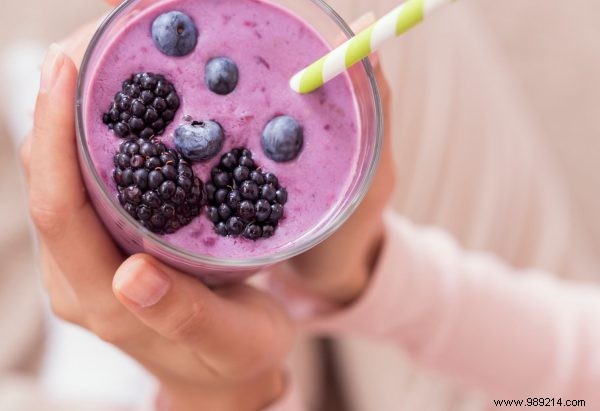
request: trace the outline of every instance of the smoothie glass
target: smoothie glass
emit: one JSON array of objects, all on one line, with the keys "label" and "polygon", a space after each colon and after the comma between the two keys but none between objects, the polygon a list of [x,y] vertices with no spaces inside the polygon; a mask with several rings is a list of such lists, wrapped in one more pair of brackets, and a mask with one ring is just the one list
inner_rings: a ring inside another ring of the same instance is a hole
[{"label": "smoothie glass", "polygon": [[[91,82],[91,73],[103,52],[131,18],[150,5],[154,4],[157,0],[127,0],[114,10],[105,20],[93,38],[82,63],[77,87],[76,110],[78,145],[81,169],[90,198],[104,224],[115,240],[127,254],[145,252],[180,270],[198,277],[210,285],[221,285],[241,280],[264,267],[287,259],[306,251],[320,243],[336,231],[357,208],[367,191],[378,163],[382,142],[383,127],[381,106],[379,93],[371,65],[366,59],[362,64],[354,66],[349,72],[351,83],[358,107],[360,150],[354,174],[342,200],[315,226],[286,247],[269,255],[240,259],[226,259],[197,254],[175,246],[140,226],[118,203],[107,189],[94,166],[86,140],[84,98]],[[342,38],[352,36],[351,28],[322,0],[279,0],[269,2],[288,10],[310,24],[317,33],[332,47],[339,43]]]}]

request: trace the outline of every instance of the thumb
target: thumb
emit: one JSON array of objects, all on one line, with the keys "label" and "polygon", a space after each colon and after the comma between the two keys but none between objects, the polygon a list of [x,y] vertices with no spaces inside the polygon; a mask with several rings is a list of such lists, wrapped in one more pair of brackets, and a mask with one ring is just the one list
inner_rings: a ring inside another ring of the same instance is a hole
[{"label": "thumb", "polygon": [[145,254],[138,254],[127,259],[117,271],[113,283],[114,293],[123,304],[146,325],[171,341],[186,345],[198,352],[207,363],[219,372],[235,374],[250,369],[257,371],[261,361],[267,366],[273,363],[274,358],[284,359],[292,342],[293,334],[291,323],[278,305],[265,294],[247,285],[241,285],[217,291],[210,290],[195,278],[176,271]]}]

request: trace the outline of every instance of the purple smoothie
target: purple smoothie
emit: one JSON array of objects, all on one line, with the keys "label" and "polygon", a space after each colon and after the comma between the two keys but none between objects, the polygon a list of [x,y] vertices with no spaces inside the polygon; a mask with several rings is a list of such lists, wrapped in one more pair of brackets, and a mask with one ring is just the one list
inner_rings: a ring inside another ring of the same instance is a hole
[{"label": "purple smoothie", "polygon": [[[174,131],[188,115],[195,120],[213,119],[221,124],[225,133],[225,144],[219,156],[205,163],[193,163],[194,172],[204,182],[210,180],[210,169],[218,163],[220,156],[234,147],[244,146],[252,151],[256,162],[266,171],[274,172],[289,194],[284,216],[273,237],[256,241],[217,235],[205,212],[174,234],[162,236],[167,242],[200,255],[239,259],[265,256],[289,247],[328,218],[329,214],[345,196],[356,172],[360,145],[360,124],[355,97],[348,76],[340,76],[312,94],[300,95],[291,90],[288,83],[293,74],[328,51],[329,47],[311,27],[287,11],[265,1],[243,0],[163,0],[132,17],[104,51],[91,73],[91,85],[83,102],[85,135],[93,163],[102,179],[116,200],[117,190],[112,178],[113,158],[123,140],[115,136],[101,120],[122,82],[134,73],[141,72],[161,73],[173,83],[180,97],[181,105],[173,121],[159,139],[172,148]],[[198,43],[194,52],[184,57],[168,57],[155,48],[149,29],[155,17],[172,10],[182,11],[193,18],[199,31]],[[293,116],[304,127],[304,149],[295,160],[285,163],[274,162],[265,155],[261,147],[261,134],[266,124],[277,115]],[[210,58],[226,55],[238,64],[240,76],[237,88],[229,95],[221,96],[209,91],[204,82],[204,68]]]}]

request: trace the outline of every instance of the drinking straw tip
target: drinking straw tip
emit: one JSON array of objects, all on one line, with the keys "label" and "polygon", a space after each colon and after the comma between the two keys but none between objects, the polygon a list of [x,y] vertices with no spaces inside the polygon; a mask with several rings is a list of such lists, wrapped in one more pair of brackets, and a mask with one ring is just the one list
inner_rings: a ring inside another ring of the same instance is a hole
[{"label": "drinking straw tip", "polygon": [[303,72],[304,71],[301,71],[293,76],[290,81],[290,86],[295,92],[300,93],[301,93],[301,89],[300,88],[301,84],[301,80]]}]

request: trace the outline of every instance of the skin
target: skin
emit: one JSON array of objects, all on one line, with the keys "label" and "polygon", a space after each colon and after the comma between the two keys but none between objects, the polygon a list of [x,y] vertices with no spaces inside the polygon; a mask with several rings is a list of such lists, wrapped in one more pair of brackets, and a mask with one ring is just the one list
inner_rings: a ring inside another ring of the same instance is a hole
[{"label": "skin", "polygon": [[[240,284],[226,289],[210,290],[198,281],[144,254],[126,257],[115,245],[101,223],[88,199],[79,169],[76,147],[73,105],[77,71],[84,49],[97,25],[96,21],[85,26],[72,36],[50,50],[44,64],[40,92],[37,99],[33,131],[22,146],[21,155],[29,187],[30,213],[40,240],[40,264],[53,309],[58,317],[88,329],[104,340],[118,347],[148,369],[161,383],[167,407],[183,411],[200,409],[245,411],[261,409],[276,400],[286,388],[281,366],[292,346],[295,330],[284,309],[266,294],[246,284]],[[339,232],[315,249],[275,268],[281,275],[281,281],[289,281],[335,303],[346,304],[357,298],[367,285],[372,263],[383,240],[381,215],[393,187],[392,161],[388,134],[382,162],[372,189],[358,211]],[[385,103],[389,108],[389,91],[378,64],[377,72]]]}]

